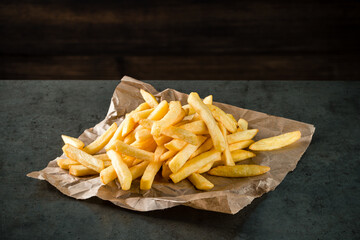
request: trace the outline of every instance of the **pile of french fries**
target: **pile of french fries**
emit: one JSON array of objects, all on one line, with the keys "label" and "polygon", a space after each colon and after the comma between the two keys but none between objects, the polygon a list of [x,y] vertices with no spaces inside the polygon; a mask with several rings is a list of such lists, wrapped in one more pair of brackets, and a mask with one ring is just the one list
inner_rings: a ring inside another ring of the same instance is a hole
[{"label": "pile of french fries", "polygon": [[[237,121],[232,115],[225,112],[213,104],[213,95],[208,96],[202,100],[197,93],[193,92],[188,96],[188,104],[183,106],[179,101],[172,101],[168,102],[164,100],[159,103],[153,95],[143,90],[139,90],[145,101],[134,110],[127,114],[119,126],[114,122],[100,137],[86,147],[79,139],[63,135],[62,138],[65,144],[62,149],[68,158],[57,160],[58,166],[69,171],[71,175],[79,177],[100,174],[100,178],[103,184],[108,184],[117,178],[123,190],[129,190],[133,180],[141,177],[140,184],[140,190],[150,190],[155,177],[159,172],[164,179],[172,180],[175,184],[187,178],[198,190],[210,190],[215,186],[203,176],[204,173],[222,177],[250,177],[266,173],[271,169],[267,166],[240,164],[236,163],[255,157],[255,153],[243,149],[247,148],[254,151],[265,151],[278,149],[289,145],[297,141],[301,136],[300,130],[253,142],[253,138],[258,133],[258,129],[248,129],[248,122],[242,118]],[[106,154],[95,154],[105,148]]]}]

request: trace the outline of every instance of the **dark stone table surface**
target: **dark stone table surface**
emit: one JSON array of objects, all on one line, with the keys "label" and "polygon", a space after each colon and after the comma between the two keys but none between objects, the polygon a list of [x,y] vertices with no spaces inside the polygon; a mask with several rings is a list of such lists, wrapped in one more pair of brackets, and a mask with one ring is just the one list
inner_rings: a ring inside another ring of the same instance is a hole
[{"label": "dark stone table surface", "polygon": [[203,211],[181,206],[170,209],[150,212],[135,212],[117,207],[111,203],[95,198],[84,200],[76,200],[62,194],[48,183],[26,177],[26,173],[44,168],[50,160],[61,154],[62,141],[59,135],[64,134],[77,136],[103,119],[106,114],[113,91],[119,81],[0,81],[0,109],[1,131],[0,146],[1,158],[0,163],[1,239],[205,239],[360,239],[360,218],[360,179],[360,139],[360,82],[274,81],[150,81],[159,91],[169,87],[186,93],[197,91],[202,96],[213,94],[216,101],[309,123],[314,124],[316,129],[313,141],[293,172],[288,175],[275,191],[266,194],[235,215]]}]

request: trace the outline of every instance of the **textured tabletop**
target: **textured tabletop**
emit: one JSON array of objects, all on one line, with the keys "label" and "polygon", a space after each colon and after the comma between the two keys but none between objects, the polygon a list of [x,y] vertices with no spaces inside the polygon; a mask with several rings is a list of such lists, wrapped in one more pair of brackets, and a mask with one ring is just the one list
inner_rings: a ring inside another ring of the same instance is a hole
[{"label": "textured tabletop", "polygon": [[141,213],[120,208],[108,202],[95,198],[84,200],[76,200],[65,196],[48,183],[26,177],[26,173],[44,168],[48,162],[61,154],[62,141],[60,135],[78,136],[86,129],[101,121],[106,114],[113,91],[120,81],[0,81],[0,88],[0,154],[1,239],[185,239],[189,238],[204,239],[359,239],[360,191],[359,187],[360,143],[360,97],[360,82],[248,81],[148,81],[159,91],[169,88],[188,93],[196,90],[202,97],[212,93],[216,101],[313,124],[317,127],[313,140],[294,172],[290,173],[280,185],[273,191],[256,200],[236,215],[230,215],[203,211],[181,206],[159,211]]}]

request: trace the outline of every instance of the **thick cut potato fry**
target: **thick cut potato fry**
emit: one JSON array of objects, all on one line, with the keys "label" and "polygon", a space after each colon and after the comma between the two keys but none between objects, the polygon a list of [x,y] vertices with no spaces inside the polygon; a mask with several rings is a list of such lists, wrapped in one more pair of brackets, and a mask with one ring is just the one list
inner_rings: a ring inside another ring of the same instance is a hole
[{"label": "thick cut potato fry", "polygon": [[221,152],[220,152],[216,150],[213,150],[206,152],[186,162],[184,166],[177,172],[170,175],[170,178],[174,181],[172,182],[176,183],[186,178],[193,173],[198,171],[199,170],[208,163],[216,161],[221,160]]},{"label": "thick cut potato fry", "polygon": [[248,177],[260,175],[265,173],[269,171],[270,167],[266,166],[256,165],[236,165],[234,166],[219,166],[210,170],[208,173],[211,175],[226,177]]},{"label": "thick cut potato fry", "polygon": [[117,139],[111,148],[111,149],[123,154],[140,159],[150,161],[152,161],[154,157],[154,153],[150,152],[140,149],[137,148],[124,143],[118,140]]},{"label": "thick cut potato fry", "polygon": [[100,173],[103,168],[104,170],[104,165],[103,161],[73,146],[68,144],[65,144],[62,149],[63,151],[67,157],[79,162],[80,163],[88,168],[89,168]]},{"label": "thick cut potato fry", "polygon": [[149,190],[151,187],[153,183],[155,176],[160,169],[162,165],[162,162],[154,161],[153,161],[149,163],[144,172],[140,182],[140,189],[143,190]]},{"label": "thick cut potato fry", "polygon": [[203,135],[204,134],[209,134],[208,130],[204,121],[200,120],[196,121],[184,124],[180,126],[179,127],[183,129],[187,130],[195,134]]},{"label": "thick cut potato fry", "polygon": [[182,108],[184,109],[186,116],[192,115],[196,112],[195,111],[189,104],[185,104],[187,105],[183,105]]},{"label": "thick cut potato fry", "polygon": [[107,184],[116,179],[117,177],[116,171],[115,170],[113,166],[112,165],[104,169],[100,172],[100,179],[102,183],[106,185]]},{"label": "thick cut potato fry", "polygon": [[211,111],[213,116],[218,122],[222,123],[227,130],[232,133],[236,132],[237,127],[237,123],[233,121],[232,120],[225,112],[218,107],[213,105],[209,105],[206,105],[210,110]]},{"label": "thick cut potato fry", "polygon": [[[135,135],[136,133],[137,132],[133,131],[125,137],[123,141],[125,143],[130,145],[131,144],[136,141]],[[108,149],[112,148],[111,147],[110,144]]]},{"label": "thick cut potato fry", "polygon": [[196,150],[206,139],[206,137],[202,136],[198,136],[197,139],[198,144],[196,145],[188,144],[180,151],[175,155],[169,163],[169,168],[170,168],[172,172],[177,172],[186,162],[190,157]]},{"label": "thick cut potato fry", "polygon": [[147,119],[143,119],[141,120],[140,120],[139,124],[145,128],[150,129],[151,129],[154,122],[153,120]]},{"label": "thick cut potato fry", "polygon": [[212,147],[213,149],[213,145],[212,140],[213,139],[209,138],[190,156],[190,159],[195,157],[202,153],[207,151],[211,149]]},{"label": "thick cut potato fry", "polygon": [[69,174],[74,175],[72,176],[77,176],[77,177],[93,175],[98,174],[98,172],[86,167],[82,165],[70,165],[69,170]]},{"label": "thick cut potato fry", "polygon": [[170,150],[164,153],[160,156],[160,161],[164,161],[171,158],[177,154],[179,152],[177,151]]},{"label": "thick cut potato fry", "polygon": [[169,150],[178,151],[179,151],[185,147],[188,143],[180,139],[174,139],[169,142],[165,144],[164,145],[165,148]]},{"label": "thick cut potato fry", "polygon": [[149,163],[149,161],[142,161],[142,162],[130,168],[130,171],[132,175],[132,179],[134,180],[143,175],[144,172]]},{"label": "thick cut potato fry", "polygon": [[257,155],[252,152],[244,150],[234,150],[236,151],[232,151],[231,154],[234,162],[238,162],[244,160],[255,157]]},{"label": "thick cut potato fry", "polygon": [[74,160],[70,159],[57,159],[57,163],[59,167],[63,169],[68,170],[71,165],[79,165],[80,163]]},{"label": "thick cut potato fry", "polygon": [[238,142],[237,142],[229,145],[229,150],[231,151],[235,151],[235,150],[247,148],[249,146],[253,143],[255,142],[252,140],[243,140]]},{"label": "thick cut potato fry", "polygon": [[158,104],[158,102],[154,96],[150,93],[142,89],[140,89],[140,92],[142,96],[146,103],[148,103],[149,106],[153,108],[157,106]]},{"label": "thick cut potato fry", "polygon": [[203,173],[208,172],[212,167],[214,163],[212,162],[209,163],[201,168],[202,169],[200,169],[196,172],[200,174]]},{"label": "thick cut potato fry", "polygon": [[132,116],[132,113],[128,114],[127,114],[125,118],[123,127],[122,132],[122,137],[125,137],[126,136],[134,130],[137,124],[134,120]]},{"label": "thick cut potato fry", "polygon": [[202,190],[209,190],[213,188],[215,186],[212,183],[203,176],[198,173],[192,173],[188,178],[190,181],[197,189]]},{"label": "thick cut potato fry", "polygon": [[103,161],[110,160],[110,159],[106,153],[102,154],[92,155],[98,159],[102,160]]},{"label": "thick cut potato fry", "polygon": [[168,164],[171,159],[170,160],[162,162],[162,177],[167,180],[168,180],[171,173],[172,173],[168,165]]},{"label": "thick cut potato fry", "polygon": [[65,144],[69,144],[77,148],[82,149],[84,147],[84,143],[80,140],[79,139],[64,135],[61,135],[62,138]]},{"label": "thick cut potato fry", "polygon": [[227,115],[234,123],[235,121],[235,123],[237,126],[237,122],[233,115],[229,113],[227,113]]},{"label": "thick cut potato fry", "polygon": [[227,138],[228,144],[233,144],[233,143],[245,140],[249,140],[253,138],[258,132],[258,129],[252,129],[250,130],[246,130],[242,131],[227,135]]},{"label": "thick cut potato fry", "polygon": [[144,128],[142,129],[141,129],[135,132],[135,139],[140,142],[140,141],[144,141],[151,138],[152,140],[152,136],[151,133],[149,129]]},{"label": "thick cut potato fry", "polygon": [[[186,115],[192,115],[196,113],[196,111],[188,104],[187,104],[183,106],[183,109],[187,111]],[[212,104],[213,100],[213,96],[211,95],[208,96],[203,99],[203,103],[206,104]]]},{"label": "thick cut potato fry", "polygon": [[213,141],[214,147],[217,150],[221,152],[224,151],[225,147],[225,140],[209,108],[202,102],[198,94],[194,92],[193,92],[189,95],[188,100],[188,102],[195,110],[200,116],[207,126],[209,133],[210,134]]},{"label": "thick cut potato fry", "polygon": [[90,154],[94,154],[98,152],[103,148],[105,147],[105,146],[110,140],[114,134],[117,129],[117,124],[114,122],[103,134],[90,144],[83,149],[86,152]]},{"label": "thick cut potato fry", "polygon": [[130,166],[134,166],[139,164],[143,162],[144,162],[144,160],[138,159],[134,159],[132,165]]},{"label": "thick cut potato fry", "polygon": [[244,119],[240,118],[238,121],[238,125],[240,130],[243,131],[248,130],[248,122]]},{"label": "thick cut potato fry", "polygon": [[229,148],[229,144],[228,146],[226,135],[227,137],[227,131],[225,127],[222,123],[219,123],[219,126],[222,133],[225,139],[225,143],[226,142],[224,153],[223,151],[224,161],[225,165],[230,166],[236,165],[235,164],[230,151]]},{"label": "thick cut potato fry", "polygon": [[165,100],[163,100],[154,110],[148,117],[147,119],[155,121],[162,119],[165,116],[169,109],[169,105],[167,101]]},{"label": "thick cut potato fry", "polygon": [[167,128],[162,130],[162,134],[173,138],[180,139],[184,141],[193,145],[197,145],[198,141],[198,140],[197,136],[193,133],[189,131],[178,127],[171,126]]},{"label": "thick cut potato fry", "polygon": [[106,168],[110,166],[111,164],[112,166],[111,160],[107,160],[103,161],[104,163],[104,168]]},{"label": "thick cut potato fry", "polygon": [[122,159],[121,155],[113,150],[111,150],[107,152],[107,153],[111,160],[113,168],[115,169],[117,176],[121,185],[121,188],[124,190],[129,190],[131,186],[132,179],[132,175],[127,165]]},{"label": "thick cut potato fry", "polygon": [[249,149],[256,151],[268,151],[278,149],[289,145],[295,142],[301,138],[301,132],[299,131],[293,131],[295,132],[291,132],[276,136],[268,138],[262,139],[250,145]]},{"label": "thick cut potato fry", "polygon": [[165,149],[164,145],[160,145],[159,147],[158,145],[154,153],[154,161],[160,161],[160,158],[162,154],[166,151],[166,147]]},{"label": "thick cut potato fry", "polygon": [[123,154],[122,157],[122,159],[127,165],[129,167],[133,166],[133,162],[134,162],[136,158],[134,157],[128,156]]},{"label": "thick cut potato fry", "polygon": [[112,137],[108,143],[105,147],[106,152],[115,141],[116,140],[121,140],[121,141],[125,139],[122,136],[122,130],[125,123],[125,121],[123,120],[118,127]]},{"label": "thick cut potato fry", "polygon": [[150,106],[147,102],[144,102],[142,103],[134,110],[132,111],[136,112],[141,111],[152,108]]},{"label": "thick cut potato fry", "polygon": [[151,152],[154,152],[155,148],[156,150],[157,145],[153,138],[152,137],[144,141],[139,141],[141,142],[136,141],[131,144],[130,145],[136,148]]},{"label": "thick cut potato fry", "polygon": [[212,104],[213,102],[213,95],[210,95],[208,96],[203,99],[203,103],[206,104]]},{"label": "thick cut potato fry", "polygon": [[145,119],[154,111],[154,108],[150,108],[152,109],[147,109],[142,111],[136,112],[132,114],[132,117],[135,123],[138,123],[140,120]]}]

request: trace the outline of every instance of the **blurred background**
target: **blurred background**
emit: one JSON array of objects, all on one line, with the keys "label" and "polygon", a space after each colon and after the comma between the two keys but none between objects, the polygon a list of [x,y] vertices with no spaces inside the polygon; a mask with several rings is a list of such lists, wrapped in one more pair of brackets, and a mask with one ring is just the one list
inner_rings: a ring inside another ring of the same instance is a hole
[{"label": "blurred background", "polygon": [[209,80],[213,79],[226,80],[360,80],[360,1],[335,1],[306,0],[298,1],[268,1],[264,0],[242,1],[127,1],[61,0],[33,1],[13,1],[1,0],[0,5],[0,79],[119,79],[125,74],[141,80],[165,80],[180,79]]}]

